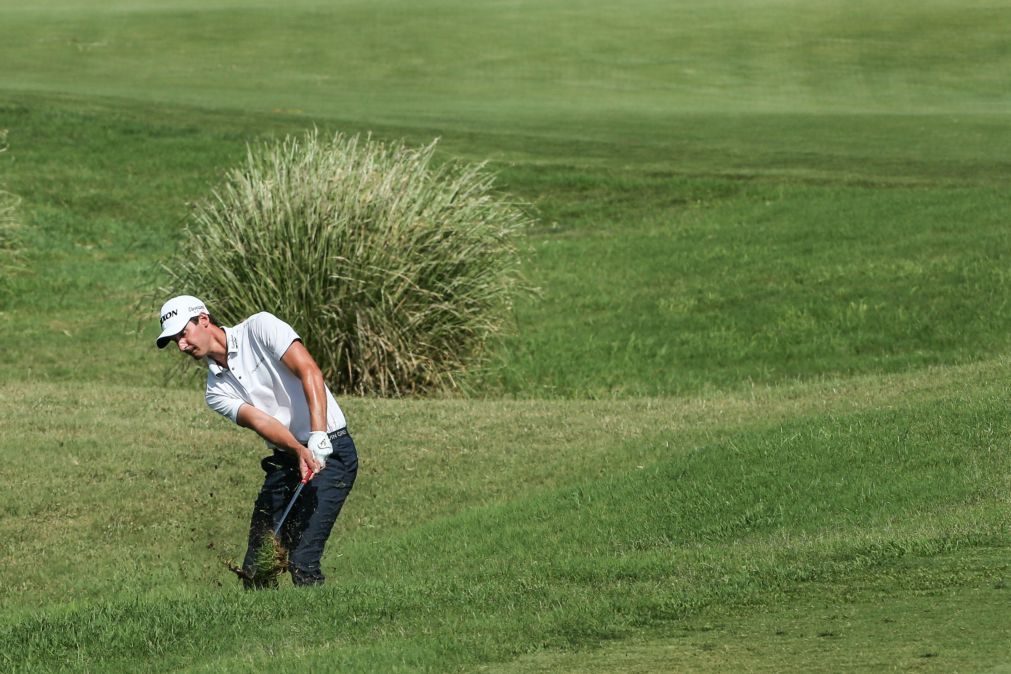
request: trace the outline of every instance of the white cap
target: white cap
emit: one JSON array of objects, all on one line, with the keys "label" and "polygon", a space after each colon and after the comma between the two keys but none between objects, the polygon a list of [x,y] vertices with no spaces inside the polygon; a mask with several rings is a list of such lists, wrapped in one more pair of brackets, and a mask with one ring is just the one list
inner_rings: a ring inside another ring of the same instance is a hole
[{"label": "white cap", "polygon": [[172,298],[163,304],[160,314],[160,320],[162,331],[156,341],[158,348],[162,348],[186,327],[186,323],[192,318],[203,313],[209,313],[204,303],[196,297],[185,295]]}]

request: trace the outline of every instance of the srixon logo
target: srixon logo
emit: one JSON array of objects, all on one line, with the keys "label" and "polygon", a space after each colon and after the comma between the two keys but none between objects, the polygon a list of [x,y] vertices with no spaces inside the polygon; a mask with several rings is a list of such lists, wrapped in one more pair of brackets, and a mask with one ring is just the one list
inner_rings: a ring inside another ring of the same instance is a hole
[{"label": "srixon logo", "polygon": [[160,320],[162,325],[169,319],[178,314],[178,310],[174,309],[162,315]]}]

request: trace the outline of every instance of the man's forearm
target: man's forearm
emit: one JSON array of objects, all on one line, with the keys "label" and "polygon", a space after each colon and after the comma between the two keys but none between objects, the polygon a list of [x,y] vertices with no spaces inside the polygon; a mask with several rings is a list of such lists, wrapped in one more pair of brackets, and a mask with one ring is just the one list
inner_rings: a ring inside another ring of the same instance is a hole
[{"label": "man's forearm", "polygon": [[290,430],[273,417],[247,404],[241,407],[236,422],[241,426],[251,429],[272,445],[287,452],[300,456],[305,451],[305,447],[293,435]]},{"label": "man's forearm", "polygon": [[270,444],[297,457],[303,481],[311,479],[312,475],[320,471],[323,465],[306,446],[302,445],[293,435],[287,427],[273,417],[245,402],[240,407],[237,413],[236,421],[241,426],[252,429]]},{"label": "man's forearm", "polygon": [[325,391],[325,386],[321,372],[317,369],[313,372],[306,373],[302,380],[303,387],[306,397],[310,415],[310,430],[315,431],[327,431],[327,399]]}]

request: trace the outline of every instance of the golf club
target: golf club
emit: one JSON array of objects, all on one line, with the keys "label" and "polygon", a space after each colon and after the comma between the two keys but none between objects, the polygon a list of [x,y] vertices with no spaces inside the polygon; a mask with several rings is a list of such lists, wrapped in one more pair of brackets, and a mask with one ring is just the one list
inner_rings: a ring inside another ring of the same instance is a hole
[{"label": "golf club", "polygon": [[297,498],[298,498],[304,486],[313,477],[313,473],[310,469],[304,478],[300,482],[285,509],[273,532],[275,536],[279,536],[280,531]]}]

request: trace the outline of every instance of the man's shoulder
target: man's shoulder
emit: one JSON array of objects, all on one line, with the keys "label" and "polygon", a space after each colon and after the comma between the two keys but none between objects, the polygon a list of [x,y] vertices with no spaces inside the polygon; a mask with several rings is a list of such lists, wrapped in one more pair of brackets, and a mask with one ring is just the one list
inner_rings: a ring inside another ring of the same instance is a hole
[{"label": "man's shoulder", "polygon": [[239,325],[246,325],[264,320],[281,320],[279,318],[269,311],[257,311],[256,313],[252,313],[245,318]]},{"label": "man's shoulder", "polygon": [[285,342],[284,347],[290,344],[290,339],[299,338],[292,326],[288,323],[269,312],[264,311],[252,315],[243,322],[246,336],[261,344],[272,344]]},{"label": "man's shoulder", "polygon": [[266,311],[262,311],[253,314],[246,318],[241,324],[252,328],[253,327],[265,325],[272,325],[278,323],[283,323],[283,321],[275,315]]}]

